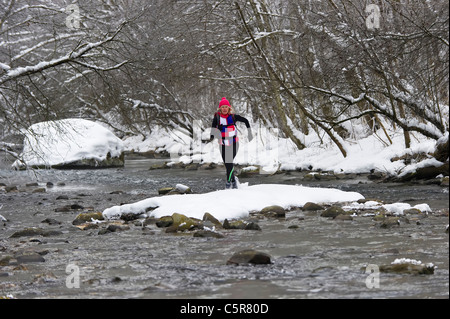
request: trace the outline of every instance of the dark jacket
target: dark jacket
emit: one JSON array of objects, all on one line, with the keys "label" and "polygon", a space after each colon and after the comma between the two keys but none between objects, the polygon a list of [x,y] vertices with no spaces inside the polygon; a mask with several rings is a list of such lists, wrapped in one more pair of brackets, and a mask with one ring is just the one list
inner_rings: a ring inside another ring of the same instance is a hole
[{"label": "dark jacket", "polygon": [[252,140],[252,135],[249,122],[247,119],[239,115],[232,114],[227,117],[227,123],[228,124],[224,125],[220,123],[220,119],[221,115],[218,111],[214,116],[211,127],[212,127],[211,134],[211,140],[215,138],[221,139],[225,139],[229,141],[229,143],[237,143],[238,139],[236,134],[234,134],[230,137],[227,136],[227,131],[231,131],[231,132],[235,131],[235,127],[237,122],[243,122],[246,126],[249,132],[249,139]]}]

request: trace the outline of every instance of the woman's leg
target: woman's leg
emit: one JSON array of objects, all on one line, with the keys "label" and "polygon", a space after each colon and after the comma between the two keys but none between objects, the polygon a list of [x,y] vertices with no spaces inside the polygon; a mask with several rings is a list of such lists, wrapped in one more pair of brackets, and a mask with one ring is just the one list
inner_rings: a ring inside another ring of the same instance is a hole
[{"label": "woman's leg", "polygon": [[235,182],[234,170],[234,166],[233,162],[239,148],[239,146],[237,143],[229,146],[222,145],[221,150],[222,159],[223,159],[226,169],[226,174],[227,182],[231,183]]}]

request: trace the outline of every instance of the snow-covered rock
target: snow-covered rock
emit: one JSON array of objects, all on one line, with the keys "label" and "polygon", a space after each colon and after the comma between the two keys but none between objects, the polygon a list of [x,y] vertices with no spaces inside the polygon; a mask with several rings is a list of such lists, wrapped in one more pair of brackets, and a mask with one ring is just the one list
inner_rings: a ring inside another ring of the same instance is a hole
[{"label": "snow-covered rock", "polygon": [[80,119],[63,119],[65,120],[43,122],[35,124],[29,127],[25,133],[23,153],[20,156],[20,160],[16,160],[12,166],[17,169],[22,169],[28,167],[33,167],[42,168],[46,167],[61,168],[99,168],[120,166],[124,165],[124,152],[123,142],[108,129],[97,123],[88,120]]},{"label": "snow-covered rock", "polygon": [[156,197],[148,198],[138,202],[119,206],[115,206],[108,208],[103,211],[103,216],[107,219],[115,219],[120,218],[122,214],[135,214],[158,218],[171,215],[175,212],[190,217],[201,219],[207,211],[218,220],[243,218],[248,217],[251,211],[260,211],[267,206],[278,205],[285,209],[302,206],[309,201],[321,203],[350,202],[365,198],[360,194],[355,192],[347,192],[336,189],[324,188],[316,188],[293,185],[265,184],[263,185],[243,186],[239,189],[227,190],[223,190],[202,194],[190,194]]}]

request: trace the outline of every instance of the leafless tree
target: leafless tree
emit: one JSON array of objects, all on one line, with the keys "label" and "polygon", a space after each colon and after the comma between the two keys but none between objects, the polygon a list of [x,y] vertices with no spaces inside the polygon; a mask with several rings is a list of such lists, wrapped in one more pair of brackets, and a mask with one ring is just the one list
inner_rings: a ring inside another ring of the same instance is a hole
[{"label": "leafless tree", "polygon": [[404,131],[405,149],[410,146],[411,134],[418,133],[436,140],[448,131],[448,22],[449,1],[391,0],[316,0],[288,1],[248,0],[222,1],[200,0],[104,0],[92,1],[44,0],[28,1],[0,0],[0,140],[11,131],[18,131],[38,121],[76,116],[96,119],[109,124],[121,136],[129,134],[147,137],[156,125],[191,133],[193,120],[201,120],[206,128],[221,96],[228,96],[238,108],[266,126],[275,126],[300,149],[305,147],[304,136],[314,130],[329,137],[346,157],[346,139],[364,136],[352,136],[351,129],[355,122],[366,126],[366,136],[383,128],[385,144],[391,143],[389,128],[400,128]]}]

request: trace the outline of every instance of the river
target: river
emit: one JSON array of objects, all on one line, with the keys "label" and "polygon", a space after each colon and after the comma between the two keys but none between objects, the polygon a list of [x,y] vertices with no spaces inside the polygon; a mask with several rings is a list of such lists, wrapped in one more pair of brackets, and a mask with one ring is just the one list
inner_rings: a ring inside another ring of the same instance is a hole
[{"label": "river", "polygon": [[[363,175],[330,181],[307,180],[304,172],[289,172],[273,175],[260,175],[240,179],[252,185],[262,183],[300,184],[305,186],[337,188],[346,191],[356,191],[368,198],[378,199],[386,203],[405,202],[412,205],[427,203],[434,212],[416,222],[402,222],[399,228],[383,229],[369,217],[358,216],[352,221],[337,221],[321,217],[316,213],[294,210],[287,213],[286,219],[257,219],[262,231],[236,230],[221,230],[226,238],[194,238],[191,233],[168,234],[153,224],[144,227],[137,222],[130,224],[130,230],[102,235],[98,235],[98,229],[80,230],[71,224],[80,211],[101,211],[111,206],[135,202],[148,197],[157,196],[159,188],[181,183],[190,186],[194,193],[210,192],[224,187],[223,169],[201,170],[168,169],[147,170],[155,160],[128,159],[124,168],[93,170],[47,170],[15,172],[5,168],[0,169],[0,184],[18,185],[18,191],[0,193],[0,214],[8,220],[0,225],[0,259],[31,252],[40,254],[46,261],[0,266],[0,296],[10,295],[16,298],[237,298],[282,298],[305,299],[328,298],[449,298],[449,241],[445,229],[448,224],[449,195],[448,188],[436,185],[375,183]],[[379,266],[389,264],[397,258],[410,258],[437,266],[433,275],[389,274],[380,272],[378,288],[365,284],[368,276],[362,268],[368,264]],[[272,265],[243,266],[226,265],[227,260],[236,252],[243,249],[255,249],[271,255]],[[60,235],[48,237],[39,236],[11,238],[11,234],[28,226],[61,231]],[[78,204],[81,209],[62,210],[58,208]],[[56,219],[57,224],[43,223],[46,218]],[[37,188],[44,188],[46,192],[32,192]],[[25,185],[37,181],[37,186]],[[53,182],[53,187],[47,186],[47,182]]]}]

